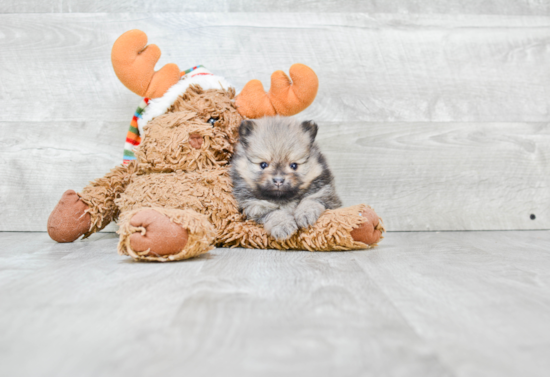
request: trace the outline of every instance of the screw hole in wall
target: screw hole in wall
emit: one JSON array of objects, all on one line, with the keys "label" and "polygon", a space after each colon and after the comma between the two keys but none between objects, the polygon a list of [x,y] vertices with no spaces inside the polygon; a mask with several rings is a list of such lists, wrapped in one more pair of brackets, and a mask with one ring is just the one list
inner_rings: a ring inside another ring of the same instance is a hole
[{"label": "screw hole in wall", "polygon": [[531,214],[530,217],[531,220],[535,220],[536,218],[535,214]]}]

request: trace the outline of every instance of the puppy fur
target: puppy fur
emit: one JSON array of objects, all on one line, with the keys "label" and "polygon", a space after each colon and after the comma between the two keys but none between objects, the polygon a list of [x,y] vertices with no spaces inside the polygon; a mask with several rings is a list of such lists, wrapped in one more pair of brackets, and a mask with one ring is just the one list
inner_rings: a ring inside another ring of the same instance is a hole
[{"label": "puppy fur", "polygon": [[248,218],[262,224],[268,233],[278,240],[287,239],[300,228],[306,228],[314,224],[325,209],[337,208],[341,206],[341,201],[336,192],[333,176],[315,140],[318,128],[317,124],[311,121],[302,122],[286,117],[267,117],[255,120],[243,120],[239,128],[239,140],[231,164],[231,175],[233,182],[233,192],[241,210]]}]

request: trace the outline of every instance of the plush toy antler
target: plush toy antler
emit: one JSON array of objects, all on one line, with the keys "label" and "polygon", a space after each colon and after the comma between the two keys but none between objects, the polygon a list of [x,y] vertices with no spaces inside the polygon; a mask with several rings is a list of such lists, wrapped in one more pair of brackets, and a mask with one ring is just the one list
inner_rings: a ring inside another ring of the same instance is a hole
[{"label": "plush toy antler", "polygon": [[248,118],[260,118],[264,116],[270,116],[279,115],[288,116],[297,114],[306,108],[312,103],[316,96],[318,88],[318,80],[317,76],[313,70],[307,66],[302,64],[293,64],[289,71],[292,82],[283,71],[275,71],[271,77],[271,89],[266,93],[260,80],[252,80],[247,83],[241,92],[237,97],[236,102],[237,108],[240,114]]},{"label": "plush toy antler", "polygon": [[147,46],[147,37],[145,33],[139,30],[131,30],[121,35],[115,42],[112,49],[111,57],[113,66],[116,74],[119,79],[128,89],[141,96],[151,98],[157,98],[163,96],[168,89],[180,80],[180,71],[177,65],[172,63],[167,64],[158,71],[154,71],[154,68],[161,55],[160,49],[154,44]]},{"label": "plush toy antler", "polygon": [[[257,80],[252,80],[247,83],[236,99],[236,106],[241,115],[248,118],[258,118],[277,115],[289,116],[297,114],[309,106],[315,98],[318,90],[318,78],[312,69],[302,64],[294,64],[289,71],[291,79],[282,71],[277,71],[272,74],[270,91],[266,93],[261,82]],[[125,86],[138,95],[150,98],[158,98],[163,96],[167,90],[178,82],[182,74],[176,64],[170,63],[166,65],[158,71],[153,70],[161,55],[160,49],[155,44],[147,45],[147,35],[142,31],[135,29],[124,33],[115,42],[112,49],[111,58],[116,75]]]}]

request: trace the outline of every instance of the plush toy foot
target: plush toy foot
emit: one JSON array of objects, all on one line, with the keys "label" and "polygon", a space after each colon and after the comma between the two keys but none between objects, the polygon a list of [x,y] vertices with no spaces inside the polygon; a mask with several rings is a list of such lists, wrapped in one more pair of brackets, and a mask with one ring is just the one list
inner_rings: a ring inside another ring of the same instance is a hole
[{"label": "plush toy foot", "polygon": [[216,230],[205,215],[189,210],[158,208],[140,208],[121,215],[119,225],[120,242],[118,246],[119,254],[128,255],[137,260],[163,262],[187,259],[195,257],[212,249],[213,242],[216,236]]},{"label": "plush toy foot", "polygon": [[47,228],[49,236],[54,240],[61,243],[72,242],[90,230],[91,224],[91,218],[89,213],[85,212],[89,208],[79,197],[75,191],[71,190],[67,190],[62,197],[48,218]]},{"label": "plush toy foot", "polygon": [[289,238],[283,241],[277,240],[268,234],[263,226],[249,220],[240,222],[236,221],[230,224],[222,235],[220,245],[228,247],[262,248],[286,250],[333,251],[363,250],[376,246],[385,230],[382,221],[370,207],[362,204],[349,207],[324,211],[313,225],[305,229],[301,229]]},{"label": "plush toy foot", "polygon": [[363,243],[368,245],[372,245],[378,243],[381,238],[384,229],[380,219],[373,209],[369,208],[366,208],[360,212],[360,215],[366,219],[359,227],[352,230],[351,235],[354,241]]},{"label": "plush toy foot", "polygon": [[[140,233],[133,233],[130,237],[130,246],[132,250],[142,255],[154,255],[163,256],[176,254],[185,248],[188,240],[188,231],[177,224],[171,222],[169,218],[154,210],[150,209],[141,211],[136,214],[131,218],[130,223],[133,227],[140,227],[144,228],[144,232]],[[150,251],[144,254],[148,250]]]}]

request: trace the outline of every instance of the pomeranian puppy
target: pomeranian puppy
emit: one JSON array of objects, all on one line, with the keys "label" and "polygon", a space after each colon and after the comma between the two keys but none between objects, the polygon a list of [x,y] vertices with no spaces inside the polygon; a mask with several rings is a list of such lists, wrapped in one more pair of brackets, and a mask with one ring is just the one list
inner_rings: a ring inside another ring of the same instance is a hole
[{"label": "pomeranian puppy", "polygon": [[253,120],[243,120],[239,128],[239,140],[231,164],[231,177],[233,181],[233,192],[241,210],[247,218],[262,224],[268,233],[278,240],[286,240],[300,228],[306,228],[314,224],[325,209],[337,208],[341,206],[341,201],[336,192],[333,176],[315,140],[318,129],[317,124],[312,121],[299,122],[292,118],[276,116]]}]

